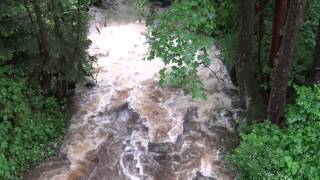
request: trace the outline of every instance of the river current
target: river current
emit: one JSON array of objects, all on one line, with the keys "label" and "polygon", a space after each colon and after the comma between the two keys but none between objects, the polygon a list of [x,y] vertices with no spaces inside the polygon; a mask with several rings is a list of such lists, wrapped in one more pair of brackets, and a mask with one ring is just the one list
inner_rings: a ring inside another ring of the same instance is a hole
[{"label": "river current", "polygon": [[[238,136],[235,130],[237,123],[237,90],[232,84],[225,67],[221,61],[219,50],[213,46],[210,50],[211,68],[199,67],[199,74],[204,81],[208,95],[208,100],[194,100],[184,90],[167,86],[159,87],[159,70],[165,66],[160,60],[147,61],[143,60],[148,50],[146,39],[147,28],[145,24],[139,21],[134,8],[133,0],[115,0],[111,3],[105,3],[105,8],[91,7],[90,12],[94,18],[90,21],[88,38],[92,40],[92,45],[88,51],[92,55],[97,57],[96,78],[95,86],[89,86],[87,80],[77,85],[76,92],[73,98],[71,118],[64,140],[57,157],[50,158],[36,167],[26,175],[24,179],[37,180],[215,180],[224,180],[235,179],[235,173],[226,165],[224,156],[228,150],[234,148],[238,141]],[[213,76],[212,71],[217,72]]]}]

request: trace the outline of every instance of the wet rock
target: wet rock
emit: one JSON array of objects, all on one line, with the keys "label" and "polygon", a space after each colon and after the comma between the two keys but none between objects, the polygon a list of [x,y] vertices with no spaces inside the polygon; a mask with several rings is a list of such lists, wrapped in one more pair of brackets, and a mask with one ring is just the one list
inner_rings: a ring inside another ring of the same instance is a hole
[{"label": "wet rock", "polygon": [[240,108],[241,105],[239,100],[237,99],[236,99],[232,101],[231,107],[235,109]]},{"label": "wet rock", "polygon": [[85,77],[84,82],[85,87],[90,88],[94,87],[95,85],[96,87],[96,80],[94,80],[94,79],[89,77]]},{"label": "wet rock", "polygon": [[235,129],[238,125],[234,118],[234,113],[228,110],[224,109],[218,109],[213,113],[213,117],[212,118],[207,124],[207,128],[210,130],[211,128],[218,127],[222,127],[226,128],[230,131],[234,131]]},{"label": "wet rock", "polygon": [[65,169],[66,169],[70,166],[70,162],[68,161],[67,157],[63,156],[61,157],[53,157],[46,160],[39,165],[32,168],[32,170],[26,173],[23,178],[24,179],[28,180],[41,179],[48,178],[46,177],[51,176],[50,173],[47,173],[48,170],[48,172],[50,171],[54,172],[57,174],[61,173],[62,175],[65,171]]},{"label": "wet rock", "polygon": [[239,94],[238,89],[232,88],[224,88],[223,91],[225,93],[229,96],[231,97],[238,96],[238,92]]},{"label": "wet rock", "polygon": [[157,161],[163,161],[167,160],[168,156],[167,158],[167,155],[162,154],[160,155],[154,155],[153,158]]},{"label": "wet rock", "polygon": [[184,130],[183,132],[184,134],[192,131],[199,131],[200,129],[200,124],[193,119],[198,118],[198,109],[197,107],[193,107],[188,109],[184,119],[183,126]]},{"label": "wet rock", "polygon": [[191,180],[217,180],[215,178],[203,176],[201,172],[196,172],[196,177],[195,177]]},{"label": "wet rock", "polygon": [[152,152],[160,154],[166,154],[171,153],[175,151],[175,144],[173,143],[168,142],[162,143],[151,143],[149,142],[148,144],[148,148],[149,152]]},{"label": "wet rock", "polygon": [[150,2],[153,6],[157,6],[162,8],[166,8],[166,7],[170,6],[173,0],[159,0],[161,1],[157,0],[149,0]]},{"label": "wet rock", "polygon": [[94,1],[93,5],[102,9],[108,9],[111,5],[111,7],[115,6],[116,2],[115,0],[98,0]]}]

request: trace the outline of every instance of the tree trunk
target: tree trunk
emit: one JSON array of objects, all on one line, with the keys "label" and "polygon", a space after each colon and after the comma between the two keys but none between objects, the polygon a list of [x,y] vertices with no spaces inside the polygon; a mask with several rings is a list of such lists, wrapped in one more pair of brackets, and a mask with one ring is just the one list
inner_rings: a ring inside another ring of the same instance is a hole
[{"label": "tree trunk", "polygon": [[254,29],[254,5],[255,1],[253,0],[240,0],[240,31],[238,45],[238,49],[236,65],[236,69],[239,87],[240,89],[240,99],[242,108],[246,108],[247,104],[246,103],[247,90],[246,83],[246,69],[245,69],[252,59],[252,45]]},{"label": "tree trunk", "polygon": [[52,13],[54,25],[54,31],[56,38],[60,43],[64,42],[64,39],[62,31],[60,19],[59,15],[62,16],[58,13],[61,12],[63,12],[63,8],[62,3],[56,0],[50,0],[51,6],[50,8],[53,13]]},{"label": "tree trunk", "polygon": [[275,5],[273,21],[272,30],[272,37],[270,50],[269,57],[269,67],[272,68],[273,68],[274,64],[274,61],[277,56],[281,44],[282,34],[281,32],[284,26],[286,18],[287,12],[287,8],[288,0],[275,0]]},{"label": "tree trunk", "polygon": [[[27,0],[24,0],[24,6],[28,14],[29,19],[31,23],[31,24],[36,25],[36,24],[33,19],[31,10],[30,9],[28,6],[28,4]],[[42,53],[42,49],[44,49],[42,47],[40,38],[37,32],[34,33],[37,39],[37,43],[39,51],[39,53]]]},{"label": "tree trunk", "polygon": [[44,59],[43,62],[47,61],[49,57],[49,48],[48,35],[46,30],[45,23],[42,17],[42,13],[41,9],[37,0],[33,0],[33,5],[36,17],[36,19],[40,36],[41,41],[42,53]]},{"label": "tree trunk", "polygon": [[316,41],[316,45],[314,53],[314,60],[311,74],[309,82],[312,84],[316,84],[320,83],[320,20],[319,18],[318,32]]},{"label": "tree trunk", "polygon": [[[241,107],[246,109],[247,111],[246,115],[249,122],[257,118],[257,114],[262,112],[259,110],[260,105],[263,101],[259,93],[259,87],[255,78],[256,78],[254,70],[254,65],[252,61],[252,55],[253,51],[252,44],[253,39],[254,27],[255,17],[254,19],[255,11],[255,0],[240,0],[240,32],[239,37],[237,57],[236,64],[236,70],[240,92],[240,103]],[[257,105],[256,108],[252,105]]]},{"label": "tree trunk", "polygon": [[279,57],[279,61],[275,69],[274,77],[271,86],[271,90],[268,109],[268,115],[269,119],[275,123],[280,124],[280,119],[285,107],[286,103],[286,99],[288,82],[292,67],[292,57],[294,53],[295,46],[298,33],[300,25],[302,21],[305,8],[306,4],[306,0],[291,0],[289,6],[288,13],[284,35],[280,50]]},{"label": "tree trunk", "polygon": [[262,84],[264,82],[264,78],[262,64],[261,53],[262,55],[262,43],[264,35],[264,16],[263,9],[264,11],[264,6],[266,6],[266,3],[264,2],[258,2],[257,8],[257,12],[255,12],[259,15],[258,36],[258,49],[257,60],[258,68],[260,76],[260,80]]}]

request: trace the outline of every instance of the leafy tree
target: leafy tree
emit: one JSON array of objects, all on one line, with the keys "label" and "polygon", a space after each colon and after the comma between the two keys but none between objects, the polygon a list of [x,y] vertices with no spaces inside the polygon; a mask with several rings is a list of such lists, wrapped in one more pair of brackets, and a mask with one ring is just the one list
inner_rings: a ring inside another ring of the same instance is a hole
[{"label": "leafy tree", "polygon": [[1,54],[1,60],[2,64],[10,64],[21,65],[29,75],[31,83],[35,83],[40,82],[43,90],[50,94],[54,94],[61,97],[67,94],[69,84],[76,82],[78,78],[88,73],[90,69],[92,62],[85,51],[91,43],[86,37],[87,30],[86,25],[88,18],[86,7],[89,2],[88,0],[70,1],[66,1],[60,0],[56,1],[50,0],[43,1],[33,0],[5,0],[1,2],[0,20],[2,24],[1,33],[0,37],[2,41],[3,51]]},{"label": "leafy tree", "polygon": [[169,84],[182,87],[190,91],[193,97],[198,98],[206,98],[206,96],[203,83],[197,74],[197,68],[201,65],[207,66],[209,62],[207,51],[213,43],[212,39],[208,38],[215,28],[214,19],[214,7],[210,0],[206,0],[184,1],[176,0],[168,11],[159,15],[159,19],[150,26],[150,32],[148,36],[148,41],[151,47],[151,50],[147,58],[151,60],[157,57],[161,58],[165,64],[170,65],[171,69],[164,68],[160,72],[161,77],[160,84]]},{"label": "leafy tree", "polygon": [[89,57],[86,51],[91,42],[87,39],[87,22],[89,18],[87,11],[88,0],[0,0],[0,7],[0,124],[0,179],[20,179],[23,172],[29,168],[35,162],[40,161],[54,153],[62,138],[66,122],[66,103],[64,99],[73,89],[74,83],[83,76],[90,73],[94,59]]}]

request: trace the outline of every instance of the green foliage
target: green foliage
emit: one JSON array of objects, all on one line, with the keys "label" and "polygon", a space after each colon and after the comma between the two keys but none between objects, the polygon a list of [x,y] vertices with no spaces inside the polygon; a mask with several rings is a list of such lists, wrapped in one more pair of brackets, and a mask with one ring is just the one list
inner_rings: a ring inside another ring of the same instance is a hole
[{"label": "green foliage", "polygon": [[[196,70],[199,65],[208,63],[206,51],[213,42],[213,37],[222,51],[223,60],[229,69],[233,68],[236,57],[238,37],[238,32],[239,2],[235,0],[223,0],[211,1],[207,0],[203,1],[197,0],[193,1],[189,0],[176,0],[168,10],[159,15],[150,27],[149,42],[151,49],[148,59],[153,59],[155,56],[161,58],[166,64],[175,66],[174,70],[166,68],[162,72],[161,84],[169,84],[183,87],[193,92],[194,97],[204,97],[203,84],[201,80],[197,75]],[[318,23],[320,15],[320,6],[317,0],[310,0],[305,20],[300,31],[295,55],[293,61],[294,65],[290,80],[290,84],[300,84],[304,83],[306,74],[312,63],[313,52]],[[262,76],[267,77],[272,76],[273,69],[268,66],[269,52],[271,40],[271,36],[274,4],[269,1],[262,12],[263,16],[263,33],[260,57],[258,57],[258,13],[256,16],[256,24],[255,29],[253,62],[256,74],[259,74],[259,63],[261,64]],[[197,52],[203,50],[205,54],[196,61],[195,58]],[[269,81],[262,82],[258,79],[262,87],[269,88]],[[138,4],[142,7],[146,5],[146,0],[137,0]],[[195,43],[194,39],[199,40]],[[258,2],[266,2],[262,0]],[[186,43],[191,41],[193,43]],[[261,62],[258,62],[259,58]]]},{"label": "green foliage", "polygon": [[42,89],[45,93],[63,96],[61,92],[66,90],[67,85],[76,81],[83,76],[91,73],[92,69],[93,58],[89,57],[86,51],[91,42],[87,38],[87,24],[89,17],[86,8],[90,4],[90,0],[46,0],[42,1],[36,0],[30,0],[26,1],[20,0],[4,0],[0,2],[0,21],[1,25],[0,30],[0,66],[14,63],[16,68],[18,66],[23,67],[23,71],[32,81],[30,82],[42,85]]},{"label": "green foliage", "polygon": [[143,16],[144,14],[145,5],[147,4],[147,0],[136,0],[135,2],[135,6],[139,16]]},{"label": "green foliage", "polygon": [[[0,179],[20,179],[23,172],[27,170],[33,163],[40,161],[54,153],[62,137],[66,120],[66,111],[65,102],[61,101],[67,94],[68,86],[83,76],[91,73],[94,59],[88,56],[86,50],[91,43],[87,38],[87,24],[89,17],[86,9],[91,0],[0,0],[0,7],[0,120]],[[57,95],[60,100],[52,97]]]},{"label": "green foliage", "polygon": [[238,39],[238,35],[237,33],[239,29],[239,23],[238,25],[239,17],[239,1],[235,0],[216,0],[218,1],[214,1],[215,12],[216,26],[215,30],[213,32],[213,36],[216,41],[217,45],[220,47],[223,59],[226,65],[229,69],[233,67],[236,55],[237,45]]},{"label": "green foliage", "polygon": [[297,93],[296,103],[293,105],[289,105],[289,107],[286,114],[286,118],[290,126],[302,124],[311,124],[316,121],[320,121],[320,86],[316,86],[311,89],[312,88],[304,87],[299,87],[295,86]]},{"label": "green foliage", "polygon": [[18,77],[12,78],[6,78],[7,73],[0,73],[1,77],[0,82],[0,179],[19,179],[22,172],[27,169],[35,162],[46,158],[54,153],[59,141],[62,137],[65,126],[66,118],[66,110],[64,105],[60,103],[54,98],[46,98],[42,96],[38,92],[27,87],[26,82],[24,79]]},{"label": "green foliage", "polygon": [[171,66],[171,69],[165,68],[160,71],[161,78],[160,83],[161,85],[166,84],[182,87],[190,91],[193,97],[198,98],[206,98],[205,90],[203,83],[197,74],[197,69],[201,64],[208,65],[209,61],[207,50],[212,45],[213,41],[210,37],[215,28],[214,19],[215,11],[212,3],[208,0],[176,0],[174,2],[169,10],[159,15],[158,19],[151,25],[148,37],[148,42],[151,48],[148,58],[150,60],[157,58],[161,58],[165,64]]},{"label": "green foliage", "polygon": [[315,88],[300,87],[296,87],[298,97],[295,104],[289,106],[286,115],[288,126],[282,129],[277,126],[272,124],[268,121],[257,125],[253,125],[250,133],[242,134],[242,143],[236,150],[233,159],[236,166],[240,169],[242,179],[306,179],[315,180],[320,178],[320,162],[318,157],[320,156],[319,148],[320,126],[320,86],[313,87]]},{"label": "green foliage", "polygon": [[316,36],[318,29],[318,25],[320,17],[320,5],[318,0],[312,0],[308,1],[308,6],[304,21],[300,30],[294,58],[293,72],[291,76],[291,80],[290,84],[301,84],[305,82],[306,76],[308,71],[311,66],[313,61],[314,49],[316,42]]}]

